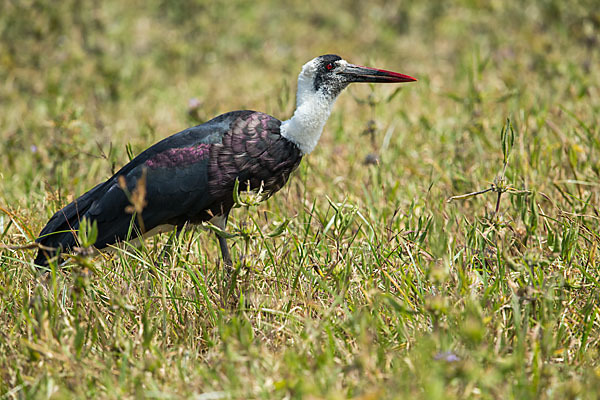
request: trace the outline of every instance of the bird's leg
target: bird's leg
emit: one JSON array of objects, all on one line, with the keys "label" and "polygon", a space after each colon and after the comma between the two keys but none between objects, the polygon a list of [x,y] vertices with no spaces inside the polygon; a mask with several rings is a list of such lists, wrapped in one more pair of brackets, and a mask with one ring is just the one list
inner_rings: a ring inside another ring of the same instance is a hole
[{"label": "bird's leg", "polygon": [[[219,284],[221,295],[221,302],[224,307],[227,303],[234,306],[238,303],[238,297],[235,293],[235,285],[237,278],[236,270],[233,268],[233,264],[226,238],[221,236],[216,232],[217,239],[220,246],[223,262],[225,266],[223,284]],[[224,232],[227,224],[228,214],[217,216],[211,221]],[[228,303],[225,299],[229,299]]]},{"label": "bird's leg", "polygon": [[[220,246],[222,258],[224,263],[228,269],[232,269],[233,265],[229,249],[225,238],[216,233],[217,238]],[[213,218],[212,222],[219,228],[223,231],[225,231],[227,223],[228,218],[228,214],[224,214],[226,215],[221,215]]]},{"label": "bird's leg", "polygon": [[226,266],[226,268],[230,269],[233,268],[233,265],[231,257],[227,243],[225,238],[220,236],[217,233],[217,236],[221,250],[223,261]]}]

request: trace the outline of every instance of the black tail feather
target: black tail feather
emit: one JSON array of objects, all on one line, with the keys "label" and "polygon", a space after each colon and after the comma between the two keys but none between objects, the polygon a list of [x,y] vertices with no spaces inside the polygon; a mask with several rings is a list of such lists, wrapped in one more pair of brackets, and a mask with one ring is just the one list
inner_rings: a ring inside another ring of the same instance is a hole
[{"label": "black tail feather", "polygon": [[[45,249],[40,248],[34,262],[37,266],[48,266],[48,259],[54,257],[60,249],[67,250],[72,248],[77,245],[76,235],[81,219],[92,205],[94,201],[102,195],[104,183],[98,185],[75,200],[54,214],[40,233],[36,241],[45,247]],[[47,250],[51,248],[55,250]]]}]

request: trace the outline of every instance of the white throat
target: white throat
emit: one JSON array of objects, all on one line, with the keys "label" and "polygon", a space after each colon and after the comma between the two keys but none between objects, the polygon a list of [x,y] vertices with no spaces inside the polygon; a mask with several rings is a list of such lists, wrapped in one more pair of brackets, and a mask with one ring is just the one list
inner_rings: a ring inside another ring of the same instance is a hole
[{"label": "white throat", "polygon": [[323,93],[314,89],[314,66],[312,62],[305,64],[298,78],[297,107],[292,117],[281,124],[281,135],[297,145],[303,155],[311,152],[315,147],[322,133],[325,124],[330,114],[335,101]]}]

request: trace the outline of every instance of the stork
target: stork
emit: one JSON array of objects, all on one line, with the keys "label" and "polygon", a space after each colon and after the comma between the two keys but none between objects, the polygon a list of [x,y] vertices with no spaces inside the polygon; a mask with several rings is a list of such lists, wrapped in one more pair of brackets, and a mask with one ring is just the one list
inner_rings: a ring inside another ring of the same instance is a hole
[{"label": "stork", "polygon": [[[166,138],[147,149],[124,166],[105,182],[99,184],[54,214],[35,240],[41,247],[33,263],[44,268],[59,251],[69,251],[78,245],[77,231],[83,218],[96,223],[98,235],[93,247],[100,249],[130,238],[131,226],[144,237],[172,229],[180,231],[186,223],[198,224],[209,221],[224,230],[234,201],[234,190],[257,190],[261,188],[267,198],[282,188],[303,157],[315,148],[337,97],[352,82],[392,83],[417,81],[416,79],[399,73],[351,64],[336,55],[317,56],[303,66],[298,78],[296,109],[291,119],[283,121],[261,112],[246,110],[228,112],[200,125],[189,128]],[[141,218],[132,218],[127,191],[132,192],[142,180],[145,187],[145,205],[141,212]],[[228,246],[224,237],[217,235],[224,263],[231,267],[232,262]]]}]

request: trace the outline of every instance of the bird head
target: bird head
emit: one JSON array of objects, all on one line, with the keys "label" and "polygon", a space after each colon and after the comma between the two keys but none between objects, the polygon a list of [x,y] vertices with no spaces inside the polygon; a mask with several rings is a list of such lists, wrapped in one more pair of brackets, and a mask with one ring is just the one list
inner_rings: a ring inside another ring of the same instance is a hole
[{"label": "bird head", "polygon": [[412,82],[417,80],[410,76],[390,71],[351,64],[337,55],[329,54],[317,57],[305,64],[299,76],[299,92],[310,92],[322,95],[333,101],[351,82],[391,83]]},{"label": "bird head", "polygon": [[298,79],[298,88],[296,102],[296,109],[291,119],[282,122],[281,129],[281,135],[296,144],[303,154],[308,154],[315,148],[336,99],[343,89],[354,82],[393,83],[417,81],[409,76],[394,72],[351,64],[336,55],[324,55],[315,58],[304,65]]}]

